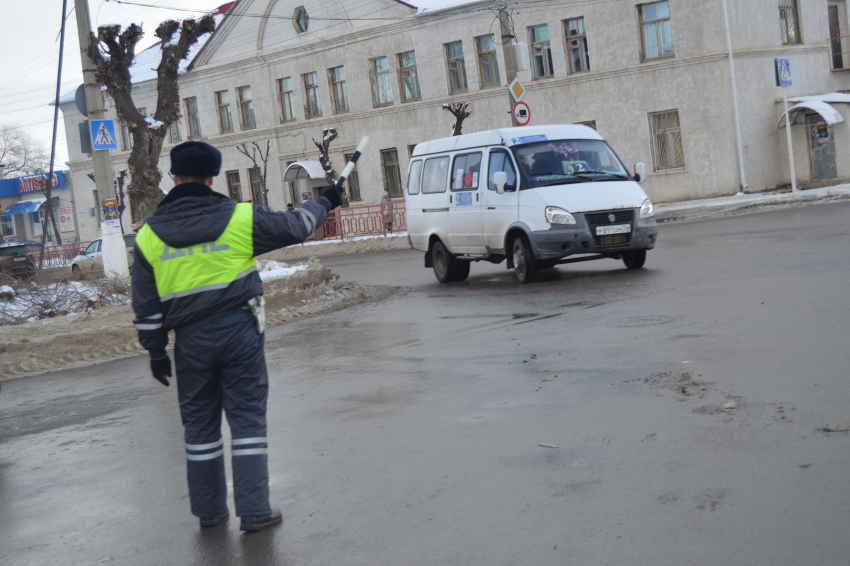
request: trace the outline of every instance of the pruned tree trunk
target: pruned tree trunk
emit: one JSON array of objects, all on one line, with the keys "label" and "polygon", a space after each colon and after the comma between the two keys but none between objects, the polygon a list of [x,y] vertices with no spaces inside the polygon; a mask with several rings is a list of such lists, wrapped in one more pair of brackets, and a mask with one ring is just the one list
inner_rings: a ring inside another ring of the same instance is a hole
[{"label": "pruned tree trunk", "polygon": [[326,179],[330,185],[334,185],[336,182],[336,173],[330,161],[329,150],[330,143],[337,137],[338,134],[335,128],[325,128],[323,131],[323,139],[320,143],[317,139],[312,139],[313,142],[319,150],[320,156],[319,160],[325,173]]},{"label": "pruned tree trunk", "polygon": [[455,117],[456,121],[452,126],[452,136],[457,136],[461,135],[463,120],[471,115],[471,111],[468,110],[469,104],[468,102],[458,102],[456,103],[447,103],[443,104],[443,109],[447,110]]},{"label": "pruned tree trunk", "polygon": [[[158,166],[165,135],[172,123],[180,117],[180,103],[177,79],[180,61],[186,59],[190,47],[204,34],[215,30],[214,16],[208,15],[199,20],[165,21],[157,27],[155,34],[161,43],[162,56],[157,71],[157,104],[152,116],[146,117],[139,112],[132,99],[132,81],[130,69],[135,57],[135,48],[144,33],[139,25],[132,24],[122,31],[119,25],[99,26],[97,37],[93,33],[87,53],[96,66],[96,80],[107,88],[108,93],[115,103],[118,116],[125,121],[133,139],[133,146],[128,161],[130,184],[127,191],[132,204],[132,222],[138,224],[155,211],[163,196],[159,186],[163,176]],[[173,35],[179,31],[179,39],[172,41]]]},{"label": "pruned tree trunk", "polygon": [[116,182],[116,192],[117,208],[119,215],[120,226],[122,234],[124,233],[123,222],[123,213],[126,208],[126,196],[124,188],[126,178],[128,173],[126,169],[121,169],[119,172]]}]

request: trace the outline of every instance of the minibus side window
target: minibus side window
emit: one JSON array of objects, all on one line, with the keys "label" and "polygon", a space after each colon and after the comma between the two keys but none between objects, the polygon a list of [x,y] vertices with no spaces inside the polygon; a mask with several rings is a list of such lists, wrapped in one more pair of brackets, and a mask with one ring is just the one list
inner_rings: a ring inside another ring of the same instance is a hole
[{"label": "minibus side window", "polygon": [[442,193],[446,192],[448,172],[449,160],[448,156],[428,159],[425,162],[421,187],[422,193],[427,194]]},{"label": "minibus side window", "polygon": [[507,177],[507,181],[505,187],[506,190],[516,190],[517,182],[515,170],[511,159],[506,151],[502,150],[495,150],[490,152],[489,156],[488,173],[488,190],[495,190],[494,174],[497,172],[505,171]]},{"label": "minibus side window", "polygon": [[420,186],[420,179],[422,167],[422,160],[416,160],[411,163],[407,183],[409,196],[419,194]]},{"label": "minibus side window", "polygon": [[479,175],[481,163],[481,153],[468,154],[459,155],[454,158],[454,165],[452,169],[452,177],[451,182],[453,191],[460,191],[477,190],[479,182]]}]

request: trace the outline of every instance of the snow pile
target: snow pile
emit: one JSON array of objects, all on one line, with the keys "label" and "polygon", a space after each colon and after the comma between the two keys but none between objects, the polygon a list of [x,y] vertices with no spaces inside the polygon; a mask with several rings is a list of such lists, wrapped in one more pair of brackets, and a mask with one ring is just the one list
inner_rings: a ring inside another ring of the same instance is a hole
[{"label": "snow pile", "polygon": [[307,269],[307,265],[302,265],[290,266],[285,263],[272,260],[260,260],[257,266],[261,280],[264,281],[288,277],[299,271]]},{"label": "snow pile", "polygon": [[305,242],[303,245],[295,245],[271,252],[263,257],[279,261],[303,258],[309,256],[321,256],[376,252],[403,249],[410,249],[410,245],[407,231],[390,233],[385,237],[381,235],[372,235],[347,238],[343,241],[339,240]]},{"label": "snow pile", "polygon": [[164,123],[160,121],[156,120],[152,117],[145,117],[145,121],[147,122],[149,128],[152,129],[156,129],[161,127],[164,126]]},{"label": "snow pile", "polygon": [[[90,286],[88,282],[74,282],[65,284],[86,296],[86,301],[111,297],[115,306],[93,306],[75,316],[57,316],[64,313],[55,313],[43,319],[28,323],[0,327],[0,353],[3,364],[0,381],[90,365],[145,354],[138,341],[133,322],[133,310],[128,304],[129,294],[124,297],[105,288],[102,292]],[[262,274],[288,273],[288,275],[269,279],[264,283],[267,328],[292,321],[333,312],[381,295],[386,291],[341,281],[315,257],[304,264],[292,266],[271,261],[260,262]],[[0,310],[17,299],[13,301],[0,301]]]}]

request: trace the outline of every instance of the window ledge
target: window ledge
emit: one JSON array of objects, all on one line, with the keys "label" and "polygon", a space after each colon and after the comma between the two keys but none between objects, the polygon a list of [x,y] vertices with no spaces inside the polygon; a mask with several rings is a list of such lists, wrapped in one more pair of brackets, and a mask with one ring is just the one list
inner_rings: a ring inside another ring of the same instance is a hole
[{"label": "window ledge", "polygon": [[642,64],[651,63],[659,61],[669,60],[675,58],[675,53],[674,55],[666,56],[661,56],[649,59],[645,58],[642,60]]},{"label": "window ledge", "polygon": [[655,171],[650,174],[651,176],[660,175],[668,175],[677,174],[688,173],[687,167],[684,168],[670,169]]},{"label": "window ledge", "polygon": [[422,97],[418,97],[416,98],[412,98],[406,99],[402,101],[402,104],[422,101]]},{"label": "window ledge", "polygon": [[535,77],[531,80],[534,82],[541,81],[545,81],[559,78],[559,77],[555,75],[550,75],[552,76],[539,77]]},{"label": "window ledge", "polygon": [[478,89],[482,91],[485,90],[491,90],[496,89],[502,87],[504,87],[504,85],[498,84],[493,84],[495,85],[486,86],[482,86]]}]

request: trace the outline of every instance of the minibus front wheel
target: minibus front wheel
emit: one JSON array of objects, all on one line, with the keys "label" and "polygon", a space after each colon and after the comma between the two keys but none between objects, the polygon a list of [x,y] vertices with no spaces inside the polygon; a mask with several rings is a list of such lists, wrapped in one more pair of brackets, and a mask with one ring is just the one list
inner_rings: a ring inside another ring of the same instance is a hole
[{"label": "minibus front wheel", "polygon": [[515,272],[516,276],[520,283],[525,284],[531,283],[536,279],[538,270],[536,261],[533,256],[530,245],[527,239],[523,234],[514,239],[511,247]]}]

